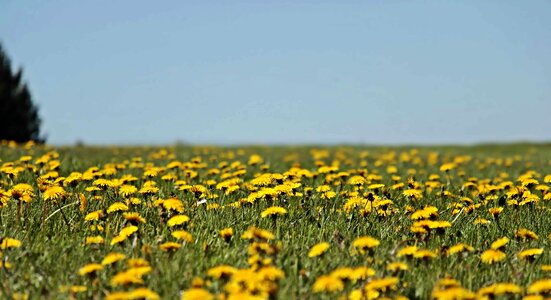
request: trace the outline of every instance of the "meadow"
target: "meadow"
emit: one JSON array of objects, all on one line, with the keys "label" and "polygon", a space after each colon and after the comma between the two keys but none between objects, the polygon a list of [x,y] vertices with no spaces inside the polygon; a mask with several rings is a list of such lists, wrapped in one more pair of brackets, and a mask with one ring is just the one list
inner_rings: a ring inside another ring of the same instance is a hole
[{"label": "meadow", "polygon": [[57,147],[3,142],[0,146],[0,299],[405,299],[544,299],[551,296],[551,144],[535,144],[423,147],[293,146],[202,147],[196,146],[144,147]]}]

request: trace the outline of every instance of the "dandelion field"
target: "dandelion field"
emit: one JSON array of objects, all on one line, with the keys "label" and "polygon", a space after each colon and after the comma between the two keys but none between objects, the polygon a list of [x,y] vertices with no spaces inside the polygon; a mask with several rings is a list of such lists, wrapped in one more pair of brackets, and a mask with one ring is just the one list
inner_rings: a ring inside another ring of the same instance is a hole
[{"label": "dandelion field", "polygon": [[289,147],[54,147],[3,142],[0,146],[0,298],[7,299],[433,299],[543,299],[551,296],[551,145],[516,144],[463,147],[355,147],[351,146]]}]

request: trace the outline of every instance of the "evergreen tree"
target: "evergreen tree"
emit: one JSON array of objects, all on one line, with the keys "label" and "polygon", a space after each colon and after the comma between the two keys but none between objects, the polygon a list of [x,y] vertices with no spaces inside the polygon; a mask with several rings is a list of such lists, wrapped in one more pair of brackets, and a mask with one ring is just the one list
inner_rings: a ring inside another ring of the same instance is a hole
[{"label": "evergreen tree", "polygon": [[27,86],[22,80],[22,71],[21,67],[16,73],[12,72],[10,59],[9,59],[0,44],[0,140],[12,140],[18,142],[25,142],[31,140],[38,142],[44,142],[40,136],[40,128],[41,120],[38,115],[38,109],[32,101],[31,95]]}]

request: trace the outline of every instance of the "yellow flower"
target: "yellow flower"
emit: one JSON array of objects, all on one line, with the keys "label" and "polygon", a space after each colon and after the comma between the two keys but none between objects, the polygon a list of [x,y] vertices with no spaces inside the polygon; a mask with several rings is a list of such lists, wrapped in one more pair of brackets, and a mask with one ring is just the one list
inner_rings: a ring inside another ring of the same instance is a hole
[{"label": "yellow flower", "polygon": [[530,294],[550,294],[551,292],[551,279],[540,279],[533,283],[528,287],[527,292]]},{"label": "yellow flower", "polygon": [[104,238],[101,236],[92,236],[90,237],[86,237],[85,243],[86,245],[93,244],[103,244],[104,242]]},{"label": "yellow flower", "polygon": [[482,262],[489,264],[492,264],[503,260],[506,258],[506,254],[498,250],[494,249],[489,249],[482,253],[481,258]]},{"label": "yellow flower", "polygon": [[502,211],[503,211],[503,207],[493,207],[488,210],[491,215],[495,218],[497,218]]},{"label": "yellow flower", "polygon": [[446,252],[447,256],[452,255],[458,253],[469,251],[469,252],[474,250],[475,249],[471,246],[466,244],[460,243],[459,243],[448,248]]},{"label": "yellow flower", "polygon": [[470,291],[462,287],[458,286],[457,287],[453,287],[446,289],[442,289],[440,290],[436,289],[432,291],[431,297],[437,300],[461,299],[475,299],[476,295]]},{"label": "yellow flower", "polygon": [[139,213],[135,212],[127,212],[123,213],[123,215],[126,220],[133,224],[142,223],[146,223],[146,221]]},{"label": "yellow flower", "polygon": [[415,212],[411,215],[411,219],[413,220],[426,219],[437,218],[438,216],[438,210],[436,207],[432,206],[428,206],[420,210],[419,210]]},{"label": "yellow flower", "polygon": [[181,225],[189,221],[190,219],[188,216],[184,215],[175,215],[169,219],[167,223],[168,227],[173,227],[179,225]]},{"label": "yellow flower", "polygon": [[249,159],[248,164],[252,166],[259,164],[262,164],[264,160],[263,159],[260,155],[256,154],[254,154],[249,157]]},{"label": "yellow flower", "polygon": [[237,270],[235,267],[227,265],[221,265],[211,268],[207,271],[207,275],[210,277],[215,278],[213,279],[227,278],[231,277]]},{"label": "yellow flower", "polygon": [[122,185],[119,189],[119,194],[123,197],[127,198],[133,195],[138,192],[138,188],[132,185]]},{"label": "yellow flower", "polygon": [[285,273],[280,269],[274,266],[265,266],[263,267],[257,271],[257,275],[261,280],[274,281],[285,278]]},{"label": "yellow flower", "polygon": [[518,294],[522,293],[522,288],[519,286],[515,284],[511,283],[495,283],[488,286],[482,288],[478,291],[478,295],[481,296],[496,296],[509,294],[513,295],[514,294]]},{"label": "yellow flower", "polygon": [[110,282],[112,286],[116,286],[132,284],[143,284],[144,282],[140,275],[140,274],[127,270],[128,271],[123,271],[116,274],[111,278]]},{"label": "yellow flower", "polygon": [[386,270],[393,272],[404,271],[408,270],[409,268],[407,264],[402,262],[392,262],[394,263],[390,263],[386,266]]},{"label": "yellow flower", "polygon": [[82,276],[93,273],[97,271],[103,270],[103,265],[95,263],[92,263],[88,264],[79,269],[78,274]]},{"label": "yellow flower", "polygon": [[454,169],[455,167],[456,169],[456,164],[454,163],[446,163],[440,166],[440,171],[445,172],[449,172],[449,171]]},{"label": "yellow flower", "polygon": [[171,235],[175,238],[179,240],[182,240],[188,243],[192,243],[193,242],[193,238],[191,234],[188,232],[183,230],[179,230],[171,233]]},{"label": "yellow flower", "polygon": [[43,199],[46,201],[51,201],[55,203],[59,201],[61,201],[66,198],[67,194],[67,192],[60,186],[50,186],[43,194]]},{"label": "yellow flower", "polygon": [[421,259],[430,259],[435,258],[439,255],[438,254],[437,252],[426,249],[418,249],[413,255],[414,258]]},{"label": "yellow flower", "polygon": [[173,251],[177,250],[181,248],[181,244],[174,242],[167,242],[160,245],[160,249],[164,251]]},{"label": "yellow flower", "polygon": [[408,246],[403,248],[398,252],[397,257],[409,256],[413,256],[417,251],[418,250],[417,246]]},{"label": "yellow flower", "polygon": [[380,245],[380,241],[370,236],[361,236],[363,237],[356,238],[353,243],[353,247],[362,254],[363,254],[367,251],[376,247]]},{"label": "yellow flower", "polygon": [[495,241],[491,244],[491,248],[495,250],[497,250],[501,248],[507,244],[510,241],[509,238],[505,237],[503,237]]},{"label": "yellow flower", "polygon": [[535,258],[535,256],[541,255],[543,252],[543,248],[531,248],[533,249],[528,249],[521,252],[517,255],[522,259],[531,259]]},{"label": "yellow flower", "polygon": [[264,218],[270,216],[274,216],[287,214],[287,210],[285,208],[277,206],[273,206],[266,209],[261,213],[261,217]]},{"label": "yellow flower", "polygon": [[310,258],[319,256],[326,252],[329,249],[330,245],[330,244],[326,242],[322,242],[313,246],[310,250],[308,254],[308,258],[309,256]]},{"label": "yellow flower", "polygon": [[140,258],[131,258],[127,260],[127,264],[130,268],[147,267],[149,266],[149,262],[147,260]]},{"label": "yellow flower", "polygon": [[10,193],[11,197],[17,200],[20,200],[26,202],[30,202],[34,196],[35,196],[34,191],[31,185],[24,183],[14,185],[10,191]]},{"label": "yellow flower", "polygon": [[116,244],[120,243],[126,240],[127,238],[127,236],[123,236],[119,235],[114,237],[113,238],[110,243],[111,247],[112,246]]},{"label": "yellow flower", "polygon": [[536,240],[538,239],[538,235],[534,232],[525,228],[519,228],[515,233],[515,237],[525,239]]},{"label": "yellow flower", "polygon": [[233,234],[233,228],[229,227],[230,228],[225,228],[219,231],[219,235],[227,242],[232,238]]},{"label": "yellow flower", "polygon": [[170,198],[166,200],[165,199],[162,203],[162,206],[168,211],[174,210],[175,211],[179,213],[183,213],[184,211],[184,207],[182,201],[178,199],[174,198]]},{"label": "yellow flower", "polygon": [[248,240],[256,239],[265,240],[271,240],[275,239],[275,235],[269,231],[257,228],[253,226],[252,225],[247,231],[242,234],[241,239]]},{"label": "yellow flower", "polygon": [[98,210],[93,212],[88,213],[85,217],[85,221],[96,221],[103,217],[103,212],[102,210]]},{"label": "yellow flower", "polygon": [[[17,248],[21,247],[22,244],[20,240],[15,239],[7,237],[8,238],[0,238],[1,243],[0,246],[1,249]],[[0,256],[1,258],[1,254]]]},{"label": "yellow flower", "polygon": [[403,195],[410,198],[417,199],[417,200],[422,198],[423,196],[422,191],[415,189],[408,189],[403,191]]},{"label": "yellow flower", "polygon": [[122,211],[126,211],[128,210],[128,206],[123,203],[119,202],[116,202],[109,206],[108,210],[107,208],[107,213],[109,214],[115,212]]},{"label": "yellow flower", "polygon": [[374,279],[365,285],[365,291],[374,290],[382,292],[386,291],[388,289],[396,289],[397,286],[400,280],[396,277],[386,277],[384,278],[379,278]]},{"label": "yellow flower", "polygon": [[348,182],[349,184],[354,185],[360,186],[368,182],[367,181],[363,176],[356,175],[351,177]]},{"label": "yellow flower", "polygon": [[129,237],[129,236],[138,231],[138,227],[133,225],[129,225],[121,229],[120,233],[119,231],[119,236]]},{"label": "yellow flower", "polygon": [[182,294],[181,300],[212,300],[215,298],[214,297],[211,293],[204,289],[200,288],[190,288],[192,289],[185,290]]},{"label": "yellow flower", "polygon": [[316,280],[313,285],[313,292],[315,293],[326,292],[333,292],[342,291],[344,288],[344,283],[338,278],[330,276],[321,276],[316,279]]},{"label": "yellow flower", "polygon": [[355,282],[359,280],[365,280],[369,277],[374,276],[376,273],[374,269],[364,266],[359,266],[361,267],[354,268],[351,273],[349,277],[350,279],[351,280]]},{"label": "yellow flower", "polygon": [[124,254],[115,252],[110,252],[112,253],[107,254],[102,261],[101,264],[105,266],[105,265],[109,265],[121,260],[125,259],[127,257]]}]

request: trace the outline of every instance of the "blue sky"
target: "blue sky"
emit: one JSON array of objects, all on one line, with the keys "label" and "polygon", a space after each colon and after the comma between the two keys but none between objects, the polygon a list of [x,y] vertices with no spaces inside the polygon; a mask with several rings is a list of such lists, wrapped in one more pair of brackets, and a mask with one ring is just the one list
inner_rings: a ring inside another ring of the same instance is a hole
[{"label": "blue sky", "polygon": [[69,144],[79,140],[93,144],[168,144],[177,140],[195,143],[350,143],[388,144],[421,143],[466,143],[522,140],[551,141],[551,1],[146,1],[45,1],[1,0],[0,5],[0,39],[14,66],[22,66],[35,100],[39,105],[49,143]]}]

